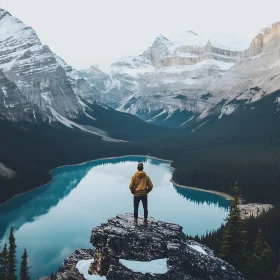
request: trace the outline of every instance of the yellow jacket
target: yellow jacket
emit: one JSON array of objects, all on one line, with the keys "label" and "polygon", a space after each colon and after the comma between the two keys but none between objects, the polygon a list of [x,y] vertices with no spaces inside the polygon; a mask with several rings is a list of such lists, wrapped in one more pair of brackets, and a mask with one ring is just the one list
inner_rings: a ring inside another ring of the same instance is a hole
[{"label": "yellow jacket", "polygon": [[133,196],[146,196],[153,188],[153,184],[149,176],[143,171],[138,171],[133,175],[130,183],[129,186],[131,193],[135,195]]}]

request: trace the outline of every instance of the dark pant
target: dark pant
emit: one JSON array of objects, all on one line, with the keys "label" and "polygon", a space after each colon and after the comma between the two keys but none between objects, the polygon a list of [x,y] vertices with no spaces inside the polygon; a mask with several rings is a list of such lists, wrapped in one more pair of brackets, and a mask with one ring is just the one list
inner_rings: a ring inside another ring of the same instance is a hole
[{"label": "dark pant", "polygon": [[147,219],[148,215],[148,203],[147,196],[134,196],[134,218],[138,218],[138,210],[140,201],[141,199],[144,210],[144,218]]}]

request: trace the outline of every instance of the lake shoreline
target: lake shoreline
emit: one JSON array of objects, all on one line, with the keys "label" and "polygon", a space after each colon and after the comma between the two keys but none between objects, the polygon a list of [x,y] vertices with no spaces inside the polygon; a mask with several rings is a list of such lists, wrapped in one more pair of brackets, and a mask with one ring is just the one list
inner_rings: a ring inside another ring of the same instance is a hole
[{"label": "lake shoreline", "polygon": [[[243,200],[241,200],[239,206],[240,211],[241,209],[241,213],[242,219],[250,218],[252,216],[254,217],[258,217],[264,213],[265,213],[269,211],[275,207],[271,204],[253,203],[246,203],[245,204]],[[223,197],[227,200],[231,201],[234,198],[226,193],[213,190],[202,189],[194,187],[185,186],[180,184],[178,184],[172,179],[170,179],[170,182],[174,184],[176,186],[183,188],[206,192],[218,195]]]},{"label": "lake shoreline", "polygon": [[[155,181],[155,187],[149,199],[150,218],[155,217],[160,221],[167,223],[174,223],[180,225],[184,234],[201,235],[210,230],[219,229],[227,215],[228,207],[227,201],[220,197],[195,191],[183,192],[173,186],[169,180],[174,172],[169,166],[171,160],[165,161],[145,156],[129,156],[100,160],[95,160],[83,165],[77,165],[55,169],[52,173],[53,179],[51,183],[43,188],[19,196],[2,207],[0,212],[0,238],[4,244],[8,239],[10,225],[14,227],[16,237],[18,241],[18,250],[22,251],[27,244],[31,253],[30,262],[32,266],[31,277],[35,279],[47,275],[51,275],[69,254],[79,248],[88,248],[87,236],[90,231],[104,221],[123,213],[133,213],[133,197],[128,188],[131,175],[135,173],[138,162],[143,162],[148,175]],[[46,248],[43,256],[38,249],[38,239],[41,247]],[[140,205],[139,219],[143,217],[142,205]],[[16,255],[19,263],[21,255]],[[171,202],[167,208],[166,205]]]},{"label": "lake shoreline", "polygon": [[213,190],[202,189],[200,188],[187,186],[176,183],[173,179],[170,179],[170,182],[176,186],[183,188],[191,189],[193,190],[206,192],[221,196],[222,197],[226,199],[227,200],[232,200],[233,198],[233,197],[226,193]]},{"label": "lake shoreline", "polygon": [[[85,161],[80,163],[63,165],[56,167],[53,169],[49,171],[51,178],[48,182],[44,184],[27,191],[14,195],[14,196],[2,203],[0,203],[0,207],[1,207],[10,201],[19,196],[28,193],[37,189],[42,188],[49,184],[53,179],[53,175],[52,172],[57,169],[67,167],[84,165],[85,164],[101,160],[107,160],[120,158],[135,157],[142,157],[148,159],[154,159],[167,162],[169,163],[169,168],[173,170],[177,170],[175,168],[171,166],[173,160],[163,159],[154,156],[148,155],[124,155],[120,156],[108,157],[101,158]],[[191,189],[193,190],[211,193],[222,197],[229,201],[233,198],[232,196],[226,193],[213,190],[201,189],[202,188],[192,187],[176,183],[171,177],[170,182],[176,186],[183,188]],[[254,209],[253,213],[255,214],[257,210],[258,206],[262,206],[262,204],[258,204],[256,203],[254,207]],[[244,201],[240,201],[243,207],[247,207],[253,204],[243,204]],[[268,208],[264,210],[268,211],[270,209]],[[273,208],[273,205],[271,205],[271,208]],[[244,217],[247,215],[243,215]]]}]

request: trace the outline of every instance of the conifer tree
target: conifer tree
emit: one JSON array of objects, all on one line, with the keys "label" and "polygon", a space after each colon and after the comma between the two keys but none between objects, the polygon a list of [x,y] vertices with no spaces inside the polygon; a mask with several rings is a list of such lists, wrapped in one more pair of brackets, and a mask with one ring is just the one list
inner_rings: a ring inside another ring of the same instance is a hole
[{"label": "conifer tree", "polygon": [[14,229],[13,226],[10,230],[9,243],[8,262],[8,280],[15,280],[17,279],[16,272],[16,249],[17,247],[15,241],[14,233]]},{"label": "conifer tree", "polygon": [[241,193],[238,186],[236,182],[232,190],[233,192],[233,198],[230,207],[230,211],[226,220],[226,224],[224,228],[223,237],[219,254],[220,257],[233,265],[240,270],[246,266],[245,262],[246,262],[245,250],[246,238],[246,231],[243,230],[243,223],[241,215],[241,211],[239,208]]},{"label": "conifer tree", "polygon": [[254,279],[264,280],[271,279],[272,275],[273,257],[272,251],[271,248],[265,241],[262,234],[262,231],[259,229],[254,246],[254,253],[251,259],[251,272]]},{"label": "conifer tree", "polygon": [[0,279],[6,280],[8,276],[8,253],[7,244],[4,244],[4,246],[2,252],[0,254]]},{"label": "conifer tree", "polygon": [[28,255],[26,249],[24,249],[24,254],[23,252],[22,258],[20,270],[20,280],[28,280],[32,279],[30,277],[30,273],[29,271],[30,267],[28,267]]},{"label": "conifer tree", "polygon": [[273,280],[280,280],[280,265],[279,265],[274,275]]}]

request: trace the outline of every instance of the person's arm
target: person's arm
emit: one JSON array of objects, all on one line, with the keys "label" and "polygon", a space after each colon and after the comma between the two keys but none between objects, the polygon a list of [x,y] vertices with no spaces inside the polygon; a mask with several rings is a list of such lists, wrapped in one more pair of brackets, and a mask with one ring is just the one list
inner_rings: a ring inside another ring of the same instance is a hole
[{"label": "person's arm", "polygon": [[135,192],[135,175],[133,175],[130,182],[129,187],[130,190],[133,195]]},{"label": "person's arm", "polygon": [[148,186],[147,190],[149,194],[150,190],[151,192],[153,188],[153,184],[149,176],[147,176],[147,188]]}]

